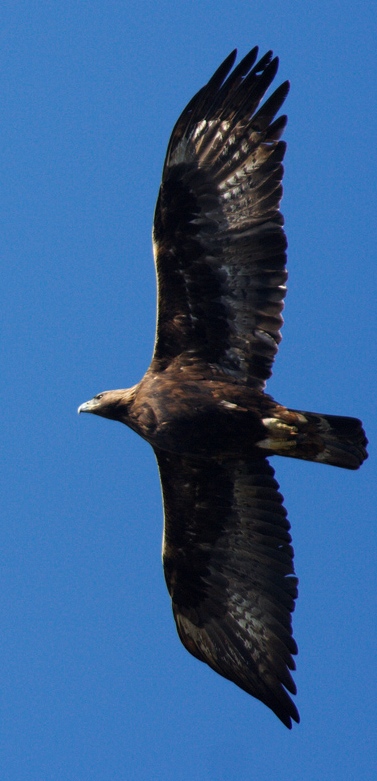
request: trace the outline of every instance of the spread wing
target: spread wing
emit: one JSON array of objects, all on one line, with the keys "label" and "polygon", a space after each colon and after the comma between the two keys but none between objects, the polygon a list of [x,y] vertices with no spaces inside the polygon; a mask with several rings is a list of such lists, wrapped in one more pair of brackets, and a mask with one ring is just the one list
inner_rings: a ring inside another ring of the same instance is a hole
[{"label": "spread wing", "polygon": [[286,276],[286,240],[279,205],[282,194],[283,158],[286,144],[279,139],[286,123],[286,116],[273,120],[288,92],[289,82],[282,84],[258,110],[259,103],[276,75],[278,60],[269,52],[255,64],[258,49],[254,48],[230,74],[236,52],[229,56],[208,83],[191,101],[181,115],[173,131],[168,147],[154,221],[154,248],[158,282],[158,317],[153,369],[165,368],[176,359],[182,364],[198,361],[259,388],[264,388],[279,344]]},{"label": "spread wing", "polygon": [[297,594],[297,580],[294,574],[290,527],[272,468],[265,459],[252,462],[240,460],[222,461],[194,459],[156,450],[162,485],[165,515],[163,554],[164,569],[179,635],[186,648],[195,656],[271,708],[287,727],[291,728],[291,719],[299,721],[298,711],[286,692],[297,693],[289,671],[296,668],[292,657],[297,651],[291,628],[291,614]]}]

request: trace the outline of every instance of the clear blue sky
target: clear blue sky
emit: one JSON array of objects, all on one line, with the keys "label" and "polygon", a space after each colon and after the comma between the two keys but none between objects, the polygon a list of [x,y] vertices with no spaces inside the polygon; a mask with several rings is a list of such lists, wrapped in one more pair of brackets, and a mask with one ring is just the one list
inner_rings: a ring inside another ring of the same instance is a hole
[{"label": "clear blue sky", "polygon": [[[375,2],[272,0],[268,3],[237,0],[92,2],[13,2],[2,4],[0,32],[1,275],[3,460],[2,465],[0,704],[0,777],[6,781],[254,781],[367,781],[376,778],[376,610],[376,324],[377,19]],[[151,222],[166,145],[173,123],[188,100],[235,45],[243,56],[255,43],[280,55],[279,80],[290,78],[284,211],[289,242],[289,286],[282,343],[268,391],[291,407],[362,417],[370,440],[370,459],[358,473],[277,458],[273,462],[292,522],[300,595],[293,623],[299,647],[297,682],[301,724],[288,732],[271,712],[187,654],[177,637],[160,562],[162,509],[157,471],[150,447],[121,425],[76,413],[77,405],[103,389],[133,385],[148,367],[154,339],[155,281],[151,252]]]}]

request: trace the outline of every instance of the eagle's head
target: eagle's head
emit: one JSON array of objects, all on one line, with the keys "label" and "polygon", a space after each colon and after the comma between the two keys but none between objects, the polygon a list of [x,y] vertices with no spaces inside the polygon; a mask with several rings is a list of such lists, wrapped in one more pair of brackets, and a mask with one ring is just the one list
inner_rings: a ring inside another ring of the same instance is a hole
[{"label": "eagle's head", "polygon": [[128,423],[129,409],[134,397],[135,391],[135,387],[128,389],[123,389],[104,391],[96,395],[90,400],[79,406],[78,411],[79,414],[83,412],[95,414],[106,418]]}]

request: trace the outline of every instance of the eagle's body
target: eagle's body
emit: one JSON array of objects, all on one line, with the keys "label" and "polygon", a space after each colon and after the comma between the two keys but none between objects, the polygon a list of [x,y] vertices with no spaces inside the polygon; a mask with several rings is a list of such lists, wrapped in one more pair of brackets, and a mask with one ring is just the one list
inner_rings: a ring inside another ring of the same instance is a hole
[{"label": "eagle's body", "polygon": [[291,619],[297,588],[288,522],[273,471],[265,456],[275,454],[357,469],[367,456],[365,432],[357,419],[290,410],[276,402],[263,391],[279,344],[286,276],[286,240],[279,208],[285,144],[279,140],[287,117],[274,118],[288,91],[288,82],[280,86],[258,111],[258,106],[275,75],[278,65],[269,52],[256,64],[256,48],[230,73],[236,54],[231,54],[208,83],[190,102],[176,124],[169,143],[154,220],[154,249],[159,290],[156,344],[151,365],[141,382],[133,388],[102,392],[78,409],[125,423],[153,446],[160,471],[165,513],[163,562],[179,636],[190,652],[269,706],[288,727],[300,717],[286,690],[296,693],[290,673],[297,648],[292,636]]}]

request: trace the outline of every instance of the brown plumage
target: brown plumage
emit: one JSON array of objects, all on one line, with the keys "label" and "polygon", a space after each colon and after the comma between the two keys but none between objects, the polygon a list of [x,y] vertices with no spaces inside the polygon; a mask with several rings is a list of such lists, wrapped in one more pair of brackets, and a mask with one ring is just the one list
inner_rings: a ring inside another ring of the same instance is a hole
[{"label": "brown plumage", "polygon": [[275,118],[290,87],[286,81],[258,108],[278,69],[270,51],[258,61],[255,47],[232,72],[236,52],[232,53],[186,107],[176,124],[168,146],[154,220],[154,249],[158,281],[158,316],[156,342],[152,364],[138,386],[101,393],[78,409],[121,421],[145,438],[154,448],[160,472],[165,513],[163,557],[165,575],[180,639],[191,653],[270,707],[288,728],[299,714],[287,692],[296,693],[291,674],[297,649],[292,635],[291,618],[297,591],[289,524],[273,470],[265,456],[276,454],[357,469],[366,457],[366,439],[360,420],[291,410],[277,403],[263,391],[279,344],[286,276],[286,240],[280,206],[285,145],[280,139],[287,117]]}]

